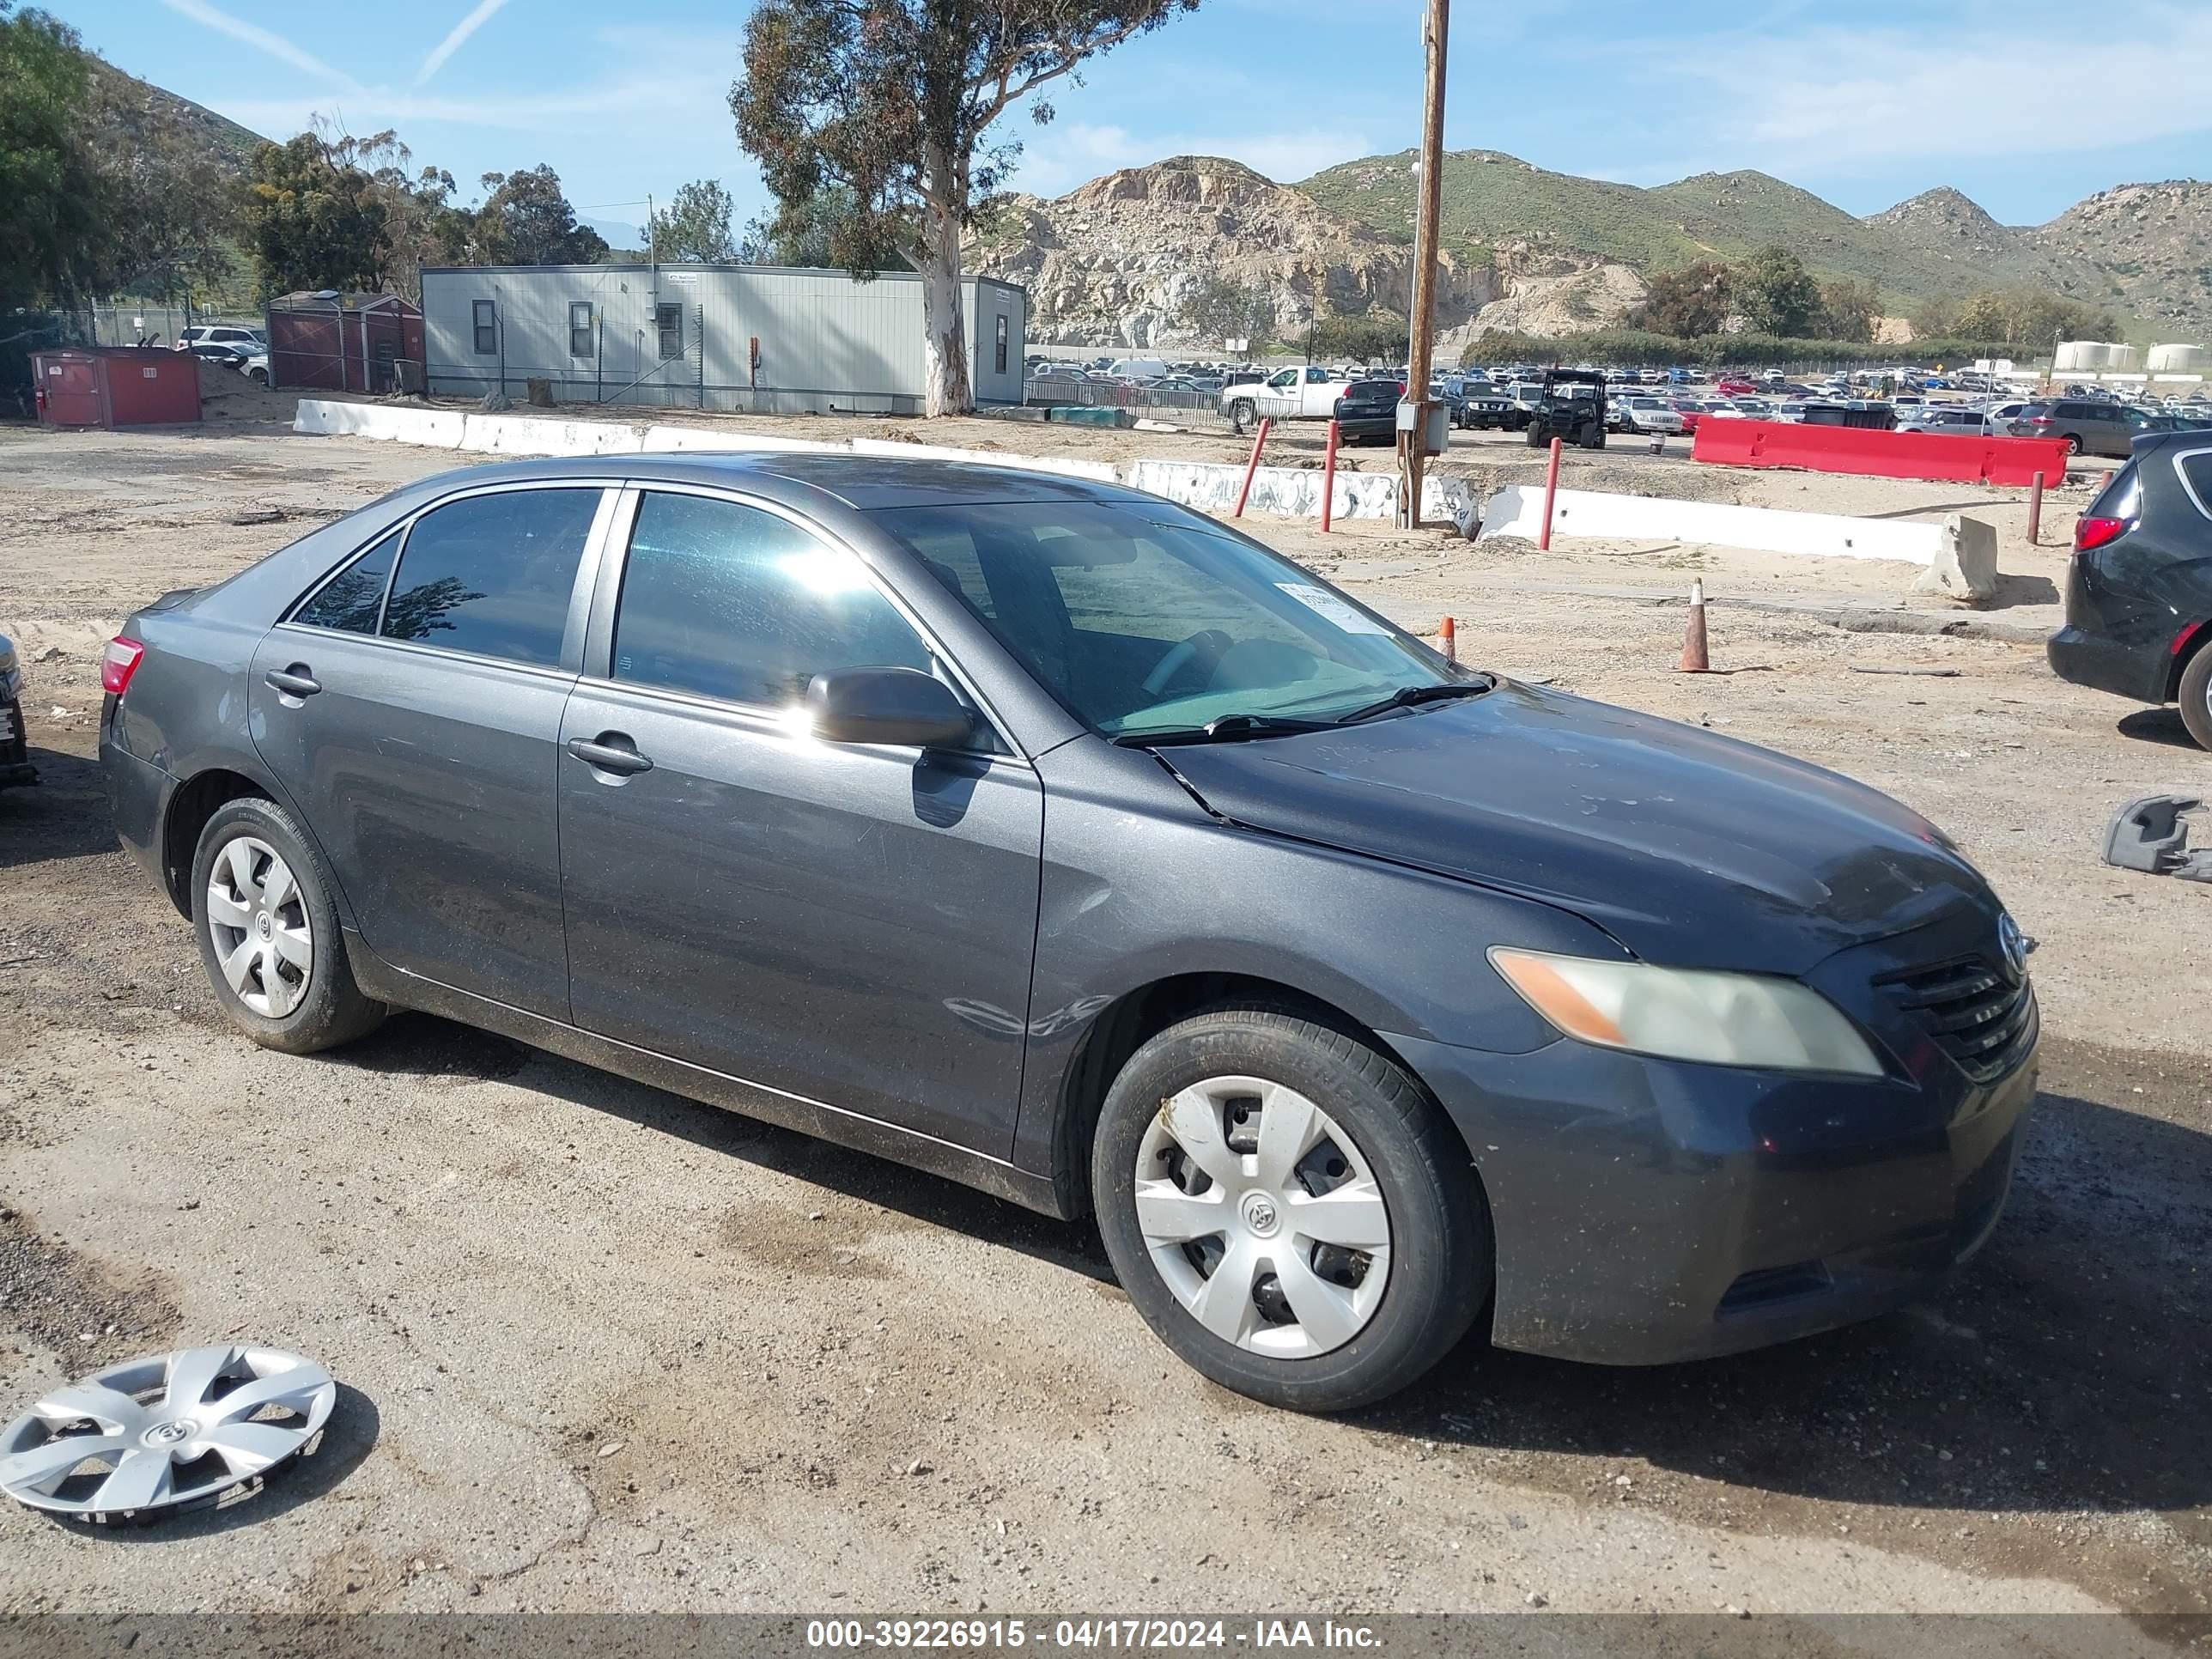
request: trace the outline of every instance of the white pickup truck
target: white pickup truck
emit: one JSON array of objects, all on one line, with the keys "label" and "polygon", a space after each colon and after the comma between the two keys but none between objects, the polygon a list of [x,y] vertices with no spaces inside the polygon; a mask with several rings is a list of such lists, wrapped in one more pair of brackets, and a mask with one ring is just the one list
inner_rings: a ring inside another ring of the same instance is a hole
[{"label": "white pickup truck", "polygon": [[1307,365],[1285,368],[1271,374],[1264,382],[1229,386],[1220,394],[1219,407],[1239,434],[1253,430],[1260,419],[1329,419],[1351,380],[1317,366]]}]

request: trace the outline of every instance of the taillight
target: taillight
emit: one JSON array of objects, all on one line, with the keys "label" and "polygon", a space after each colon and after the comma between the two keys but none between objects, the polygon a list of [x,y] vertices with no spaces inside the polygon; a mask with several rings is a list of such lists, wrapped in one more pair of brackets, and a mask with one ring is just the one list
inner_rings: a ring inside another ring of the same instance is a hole
[{"label": "taillight", "polygon": [[124,694],[143,656],[144,649],[143,643],[119,635],[107,644],[101,661],[100,681],[104,693],[118,696]]},{"label": "taillight", "polygon": [[2037,416],[2027,418],[2026,423],[2033,426],[2050,426],[2052,422],[2051,417],[2047,416]]},{"label": "taillight", "polygon": [[2124,533],[2129,527],[2126,520],[2116,518],[2085,516],[2078,520],[2075,526],[2075,548],[2077,552],[2087,551],[2112,542]]}]

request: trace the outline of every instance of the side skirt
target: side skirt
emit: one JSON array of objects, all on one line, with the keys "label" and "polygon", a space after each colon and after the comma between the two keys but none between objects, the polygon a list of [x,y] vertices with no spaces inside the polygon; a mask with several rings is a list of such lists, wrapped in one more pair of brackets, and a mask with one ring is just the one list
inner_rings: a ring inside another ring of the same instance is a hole
[{"label": "side skirt", "polygon": [[443,1017],[658,1088],[952,1180],[1054,1218],[1068,1218],[1051,1179],[1020,1170],[1011,1163],[871,1117],[642,1048],[392,968],[348,930],[344,937],[350,966],[362,994],[391,1006]]}]

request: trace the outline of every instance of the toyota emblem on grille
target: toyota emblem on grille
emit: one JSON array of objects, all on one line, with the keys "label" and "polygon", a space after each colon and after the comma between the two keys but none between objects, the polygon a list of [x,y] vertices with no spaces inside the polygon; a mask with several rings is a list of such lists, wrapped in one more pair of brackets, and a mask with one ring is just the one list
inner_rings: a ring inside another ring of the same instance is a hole
[{"label": "toyota emblem on grille", "polygon": [[2001,914],[1998,924],[1998,942],[2006,968],[2015,981],[2024,978],[2027,969],[2028,945],[2014,920],[2007,914]]}]

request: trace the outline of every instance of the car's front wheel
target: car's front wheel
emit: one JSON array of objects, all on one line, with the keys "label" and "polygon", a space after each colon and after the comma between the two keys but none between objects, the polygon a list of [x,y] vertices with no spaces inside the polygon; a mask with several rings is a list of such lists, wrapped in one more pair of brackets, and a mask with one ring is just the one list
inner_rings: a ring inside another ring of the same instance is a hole
[{"label": "car's front wheel", "polygon": [[1256,427],[1257,418],[1255,405],[1249,400],[1239,399],[1231,404],[1230,416],[1233,431],[1241,436]]},{"label": "car's front wheel", "polygon": [[1493,1261],[1489,1215],[1463,1144],[1416,1082],[1400,1066],[1346,1034],[1279,1011],[1241,1006],[1200,1014],[1160,1032],[1135,1052],[1111,1085],[1094,1140],[1091,1179],[1099,1226],[1117,1277],[1141,1316],[1168,1346],[1211,1381],[1271,1405],[1307,1411],[1348,1410],[1396,1393],[1429,1370],[1464,1334],[1487,1299]]},{"label": "car's front wheel", "polygon": [[261,1045],[295,1054],[310,1053],[354,1040],[381,1023],[386,1008],[362,995],[351,975],[329,879],[319,857],[285,809],[265,799],[248,798],[230,801],[215,813],[200,835],[192,872],[193,918],[202,959],[218,1002],[231,1022]]}]

